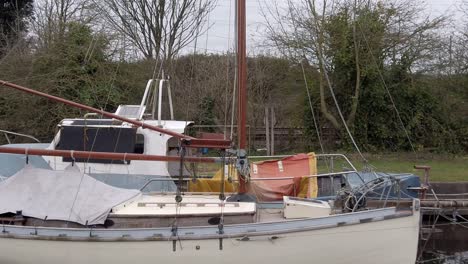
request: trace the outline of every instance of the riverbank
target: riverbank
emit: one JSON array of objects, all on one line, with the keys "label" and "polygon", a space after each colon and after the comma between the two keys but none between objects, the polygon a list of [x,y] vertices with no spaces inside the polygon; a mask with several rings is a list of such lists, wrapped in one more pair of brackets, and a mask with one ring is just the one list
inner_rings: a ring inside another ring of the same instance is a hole
[{"label": "riverbank", "polygon": [[[410,173],[423,176],[423,171],[414,169],[414,165],[426,165],[431,167],[430,176],[430,181],[435,182],[451,182],[468,181],[468,155],[458,156],[427,153],[423,154],[419,153],[415,154],[411,153],[389,153],[387,154],[365,154],[366,159],[368,159],[371,165],[375,167],[376,171],[380,171],[400,173]],[[353,153],[352,157],[352,161],[361,167],[362,163],[357,155]]]}]

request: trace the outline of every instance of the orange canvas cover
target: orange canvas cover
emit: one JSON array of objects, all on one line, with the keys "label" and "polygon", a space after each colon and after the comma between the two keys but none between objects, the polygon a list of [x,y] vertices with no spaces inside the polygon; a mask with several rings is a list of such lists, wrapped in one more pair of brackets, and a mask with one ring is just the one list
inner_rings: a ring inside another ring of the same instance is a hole
[{"label": "orange canvas cover", "polygon": [[272,180],[253,180],[249,186],[249,192],[257,197],[258,201],[273,201],[282,200],[284,196],[293,196],[306,198],[315,198],[317,195],[317,177],[305,177],[317,174],[316,161],[315,153],[308,154],[299,154],[278,160],[271,160],[252,163],[250,174],[252,179],[265,178],[273,178],[292,177],[292,179]]}]

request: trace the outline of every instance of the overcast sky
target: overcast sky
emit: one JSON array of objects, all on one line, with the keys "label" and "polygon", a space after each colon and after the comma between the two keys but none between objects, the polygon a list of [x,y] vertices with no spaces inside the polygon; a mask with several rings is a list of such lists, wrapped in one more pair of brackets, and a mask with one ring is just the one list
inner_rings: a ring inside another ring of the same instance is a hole
[{"label": "overcast sky", "polygon": [[[228,47],[232,47],[234,28],[233,24],[234,16],[234,0],[218,0],[218,4],[214,11],[210,14],[209,19],[211,27],[206,33],[197,40],[197,51],[202,51],[207,50],[208,53],[214,53],[226,51]],[[286,5],[286,0],[247,0],[247,22],[248,50],[252,52],[261,40],[265,29],[261,27],[265,21],[262,15],[261,7],[276,2],[280,5]],[[426,9],[428,14],[433,15],[448,14],[457,17],[457,8],[462,0],[425,0]],[[193,45],[188,48],[193,50]]]}]

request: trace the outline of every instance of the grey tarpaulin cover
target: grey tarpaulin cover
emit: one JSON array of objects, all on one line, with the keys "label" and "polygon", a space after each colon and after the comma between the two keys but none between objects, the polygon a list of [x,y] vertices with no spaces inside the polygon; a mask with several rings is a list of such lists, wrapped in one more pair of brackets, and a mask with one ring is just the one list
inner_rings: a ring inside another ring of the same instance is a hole
[{"label": "grey tarpaulin cover", "polygon": [[28,164],[27,166],[12,176],[0,183],[0,214],[7,213],[14,213],[21,210],[24,216],[52,220],[61,220],[79,223],[85,225],[103,224],[112,208],[140,195],[141,191],[116,188],[105,184],[96,180],[88,175],[81,173],[77,167],[70,166],[64,171],[58,171],[36,168]]}]

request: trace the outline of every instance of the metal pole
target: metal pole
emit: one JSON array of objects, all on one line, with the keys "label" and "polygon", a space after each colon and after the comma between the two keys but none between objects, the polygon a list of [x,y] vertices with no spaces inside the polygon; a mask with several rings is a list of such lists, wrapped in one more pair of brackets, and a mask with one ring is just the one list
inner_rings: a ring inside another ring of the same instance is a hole
[{"label": "metal pole", "polygon": [[158,125],[161,126],[162,118],[162,105],[163,93],[164,81],[165,80],[161,79],[159,85],[158,105]]},{"label": "metal pole", "polygon": [[144,94],[142,100],[140,104],[139,112],[139,118],[141,115],[142,117],[144,113],[141,112],[145,111],[143,109],[147,102],[147,98],[150,93],[151,88],[154,81],[153,79],[150,79],[147,83]]},{"label": "metal pole", "polygon": [[424,199],[426,198],[426,193],[429,188],[429,172],[431,169],[431,167],[429,166],[423,166],[415,165],[414,168],[418,170],[424,170],[424,180],[422,185],[421,183],[421,198]]}]

